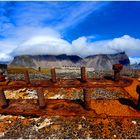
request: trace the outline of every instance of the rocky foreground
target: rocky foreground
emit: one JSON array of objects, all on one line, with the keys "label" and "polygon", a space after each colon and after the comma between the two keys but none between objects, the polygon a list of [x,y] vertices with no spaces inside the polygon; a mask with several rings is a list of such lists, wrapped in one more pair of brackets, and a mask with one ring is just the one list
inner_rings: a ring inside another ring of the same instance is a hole
[{"label": "rocky foreground", "polygon": [[[126,138],[124,139],[132,138],[130,139],[140,138],[140,118],[134,118],[136,117],[131,118],[119,117],[104,117],[100,118],[89,116],[91,117],[81,116],[77,117],[47,116],[35,117],[29,116],[27,117],[23,116],[1,115],[0,116],[0,138],[3,139],[15,138],[21,139],[19,138],[27,139],[25,138],[32,139],[85,139],[89,139],[112,138],[110,139],[119,138]],[[82,91],[81,89],[77,90],[73,88],[73,89],[65,91],[64,89],[58,89],[54,92],[53,90],[52,92],[47,90],[45,92],[45,98],[52,99],[67,99],[71,100],[76,99],[83,99],[82,95]],[[129,97],[117,88],[113,91],[110,89],[98,89],[91,91],[92,93],[92,98],[95,99],[116,99],[124,97]],[[36,92],[35,90],[29,89],[23,88],[25,89],[13,90],[15,91],[10,90],[6,90],[5,93],[7,98],[12,99],[37,99]]]},{"label": "rocky foreground", "polygon": [[105,138],[118,139],[122,138],[126,139],[130,139],[140,138],[140,119],[134,118],[91,118],[87,118],[83,116],[79,117],[72,117],[66,118],[57,116],[53,117],[41,117],[37,118],[18,116],[12,116],[8,115],[8,116],[1,115],[0,118],[0,138],[3,139],[22,139],[20,138],[27,139],[96,139]]},{"label": "rocky foreground", "polygon": [[[105,115],[100,116],[102,117],[88,116],[88,117],[83,115],[79,116],[71,116],[67,117],[61,116],[41,116],[39,117],[29,116],[2,115],[1,113],[0,118],[0,138],[3,139],[100,139],[104,138],[113,139],[140,139],[140,117],[122,117],[120,113],[120,117],[108,117]],[[133,84],[129,87],[124,88],[128,93],[124,93],[119,87],[111,88],[99,88],[91,89],[92,95],[92,99],[105,100],[116,100],[120,98],[126,98],[133,99],[137,100],[138,96],[135,90],[136,85],[139,84],[138,80],[133,79]],[[54,90],[53,89],[45,90],[44,92],[45,98],[50,99],[65,99],[74,100],[79,99],[83,100],[82,88],[76,89],[74,88],[68,89],[59,88]],[[35,90],[31,89],[23,88],[24,89],[12,90],[6,90],[5,92],[6,98],[11,99],[37,99],[37,94]],[[113,110],[118,110],[113,105]],[[95,106],[95,112],[97,111]],[[126,110],[122,110],[123,113]]]}]

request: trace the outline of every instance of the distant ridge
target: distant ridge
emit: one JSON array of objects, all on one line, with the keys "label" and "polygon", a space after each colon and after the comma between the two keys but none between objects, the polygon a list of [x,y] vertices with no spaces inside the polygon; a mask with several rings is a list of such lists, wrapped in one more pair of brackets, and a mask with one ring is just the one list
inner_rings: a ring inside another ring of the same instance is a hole
[{"label": "distant ridge", "polygon": [[112,65],[116,63],[126,65],[124,66],[129,66],[130,64],[130,62],[128,56],[124,53],[126,52],[119,52],[121,53],[111,54],[105,54],[91,55],[84,58],[82,58],[76,55],[68,55],[64,54],[58,55],[26,55],[16,56],[13,61],[12,61],[10,65],[14,66],[18,66],[35,67],[33,68],[42,67],[42,68],[49,67],[47,68],[54,67],[78,67],[85,66],[91,68],[98,69],[96,70],[101,70],[112,69]]}]

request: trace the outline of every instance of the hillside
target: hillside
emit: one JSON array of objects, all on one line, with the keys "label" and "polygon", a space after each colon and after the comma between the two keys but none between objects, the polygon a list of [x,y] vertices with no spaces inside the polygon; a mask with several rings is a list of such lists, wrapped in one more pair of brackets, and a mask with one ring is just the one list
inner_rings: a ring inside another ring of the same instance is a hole
[{"label": "hillside", "polygon": [[35,68],[40,67],[44,68],[49,67],[47,68],[56,67],[76,67],[85,66],[91,68],[100,69],[98,70],[112,69],[112,64],[118,63],[127,66],[131,63],[130,62],[128,57],[123,51],[122,53],[112,54],[107,54],[91,55],[84,58],[82,58],[76,55],[68,55],[64,54],[60,55],[34,55],[36,56],[28,55],[24,55],[15,57],[13,61],[12,61],[10,65],[15,66],[20,66],[33,67]]}]

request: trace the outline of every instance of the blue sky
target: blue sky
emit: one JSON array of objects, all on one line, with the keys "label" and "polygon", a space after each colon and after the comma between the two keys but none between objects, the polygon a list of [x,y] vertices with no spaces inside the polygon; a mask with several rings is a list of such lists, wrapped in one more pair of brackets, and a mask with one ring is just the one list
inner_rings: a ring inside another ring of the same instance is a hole
[{"label": "blue sky", "polygon": [[118,52],[125,51],[130,58],[131,63],[140,62],[140,27],[140,2],[133,2],[121,1],[116,2],[110,1],[106,2],[100,1],[78,1],[71,2],[73,1],[65,2],[67,1],[49,2],[31,2],[27,1],[23,2],[18,2],[15,1],[11,2],[0,2],[0,61],[6,62],[12,60],[14,56],[26,54],[31,54],[35,55],[40,54],[74,54],[83,57],[96,54],[102,53],[102,54],[106,53],[110,54]]}]

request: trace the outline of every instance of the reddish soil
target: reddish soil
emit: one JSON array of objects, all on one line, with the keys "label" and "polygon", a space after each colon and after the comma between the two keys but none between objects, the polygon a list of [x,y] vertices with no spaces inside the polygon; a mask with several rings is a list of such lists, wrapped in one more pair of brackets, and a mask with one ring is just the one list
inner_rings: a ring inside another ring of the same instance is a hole
[{"label": "reddish soil", "polygon": [[[62,80],[55,84],[50,83],[50,81],[44,82],[41,86],[41,82],[35,82],[35,81],[31,84],[26,85],[26,82],[21,81],[20,83],[16,82],[18,81],[5,83],[5,86],[0,86],[6,88],[14,88],[13,85],[17,85],[15,88],[40,86],[45,87],[51,85],[50,89],[54,87],[54,88],[64,87],[68,88],[68,84],[72,88],[73,86],[78,88],[96,88],[101,87],[112,88],[117,87],[126,94],[127,98],[115,99],[101,99],[103,100],[92,99],[91,104],[91,110],[87,111],[84,107],[84,103],[79,100],[74,101],[70,100],[65,100],[61,99],[57,100],[51,99],[52,100],[45,99],[46,104],[46,108],[40,110],[39,108],[37,100],[33,99],[24,100],[22,99],[10,99],[8,107],[4,109],[0,108],[0,113],[2,114],[23,115],[27,117],[21,118],[16,116],[8,117],[4,116],[4,118],[0,120],[0,138],[61,138],[61,139],[65,138],[69,139],[74,138],[96,138],[94,139],[101,138],[140,138],[140,112],[137,106],[138,95],[136,91],[136,86],[140,83],[135,79],[128,79],[122,80],[118,83],[113,82],[110,80],[90,80],[86,83],[82,83],[78,80],[73,81],[69,80],[66,81]],[[40,119],[36,120],[35,116],[41,116]],[[52,122],[48,122],[50,118]],[[70,89],[66,89],[70,91]]]}]

